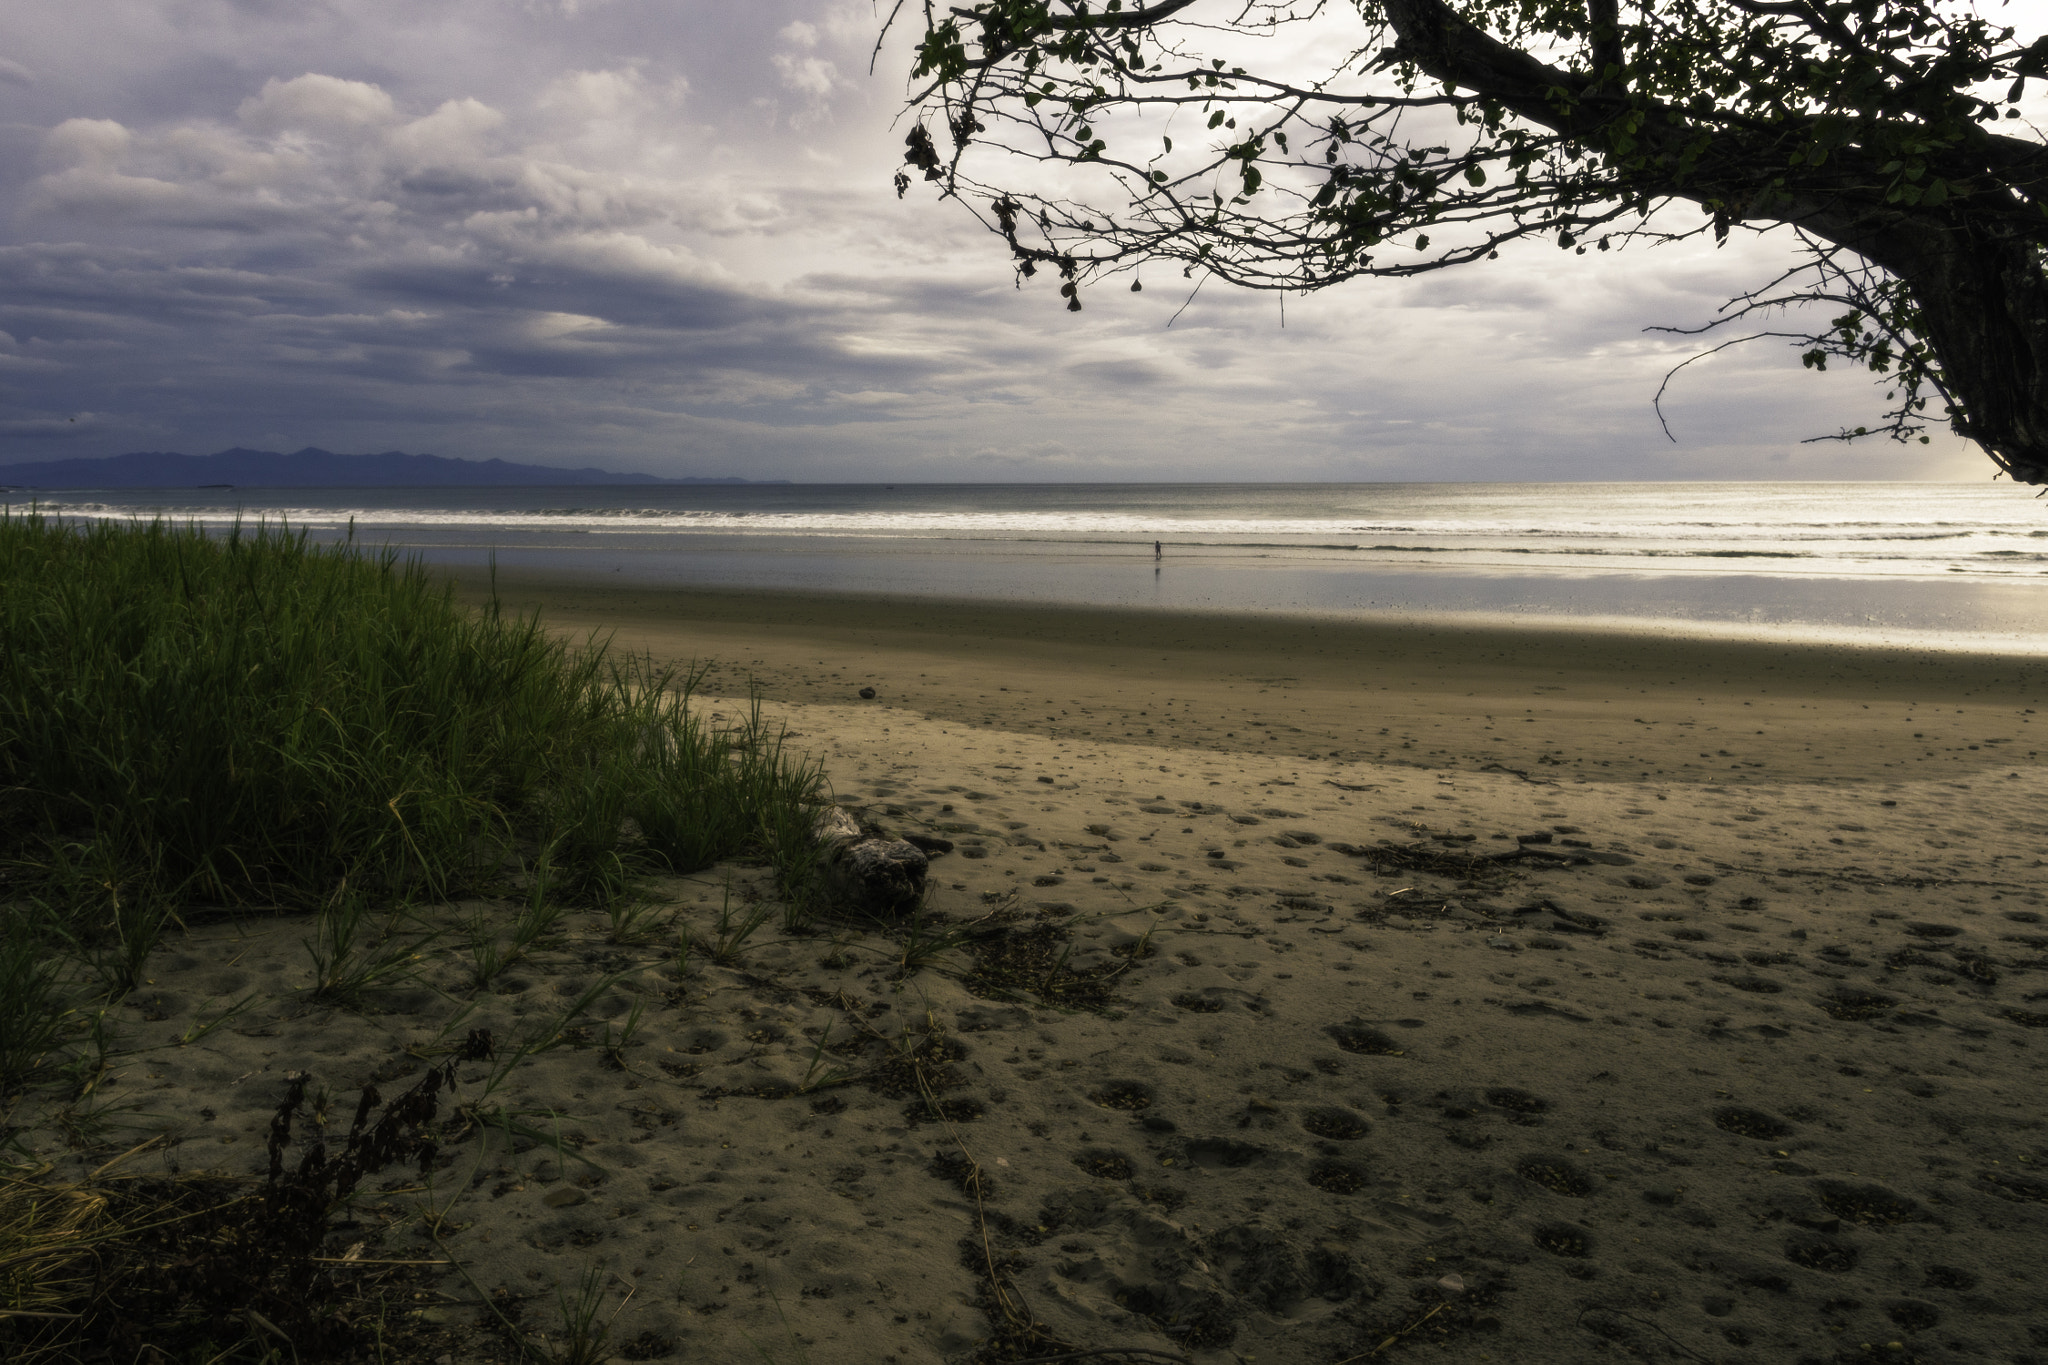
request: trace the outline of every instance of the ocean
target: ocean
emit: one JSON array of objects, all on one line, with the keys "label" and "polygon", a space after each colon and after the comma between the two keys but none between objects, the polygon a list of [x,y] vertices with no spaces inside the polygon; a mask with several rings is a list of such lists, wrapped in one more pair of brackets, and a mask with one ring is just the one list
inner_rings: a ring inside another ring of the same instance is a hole
[{"label": "ocean", "polygon": [[74,519],[173,517],[224,530],[236,520],[283,522],[325,541],[347,535],[453,566],[485,564],[648,584],[945,597],[1117,607],[1591,626],[2048,652],[2048,504],[2023,487],[1990,481],[1974,484],[1767,483],[786,485],[436,489],[37,491],[41,511]]}]

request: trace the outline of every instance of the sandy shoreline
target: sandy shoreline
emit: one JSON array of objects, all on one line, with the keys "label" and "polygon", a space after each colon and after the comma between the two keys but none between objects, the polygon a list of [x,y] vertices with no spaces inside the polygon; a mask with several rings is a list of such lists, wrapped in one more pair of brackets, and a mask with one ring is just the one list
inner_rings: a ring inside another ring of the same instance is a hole
[{"label": "sandy shoreline", "polygon": [[[620,647],[675,663],[708,660],[707,689],[798,704],[842,703],[872,685],[880,702],[941,719],[1076,742],[1143,743],[1223,754],[1291,755],[1444,767],[1570,768],[1573,779],[1739,782],[1816,778],[1970,777],[2039,754],[2031,711],[2048,710],[2048,657],[2007,657],[1538,628],[1511,630],[1425,624],[1402,627],[1282,618],[1022,607],[1002,604],[619,587],[500,574],[500,598],[509,608],[542,610],[566,631],[606,633]],[[468,600],[481,600],[482,578],[457,578]]]},{"label": "sandy shoreline", "polygon": [[[366,1014],[303,1006],[303,923],[200,924],[162,947],[154,981],[125,1014],[120,1124],[178,1141],[140,1159],[251,1171],[285,1068],[308,1068],[346,1114],[360,1085],[415,1074],[440,1040],[486,1025],[502,1040],[528,1036],[603,981],[573,1040],[512,1070],[492,1100],[525,1125],[474,1134],[429,1187],[397,1181],[362,1217],[376,1248],[437,1248],[466,1267],[442,1280],[452,1365],[499,1357],[472,1283],[530,1329],[547,1330],[555,1287],[602,1263],[623,1359],[961,1361],[998,1333],[1037,1324],[1036,1354],[1124,1346],[1210,1362],[1701,1360],[2048,1360],[2048,1140],[2040,1098],[2048,1009],[2042,662],[1530,632],[1407,630],[556,585],[504,578],[505,603],[674,663],[706,659],[705,709],[735,715],[750,682],[847,803],[881,826],[952,842],[933,864],[932,909],[964,934],[943,951],[870,929],[787,937],[772,916],[721,965],[708,947],[766,873],[721,869],[661,885],[697,945],[679,978],[672,936],[613,943],[596,915],[479,993],[453,947]],[[195,1021],[250,993],[258,1003],[194,1043],[175,1045]],[[460,908],[427,911],[454,939]]]}]

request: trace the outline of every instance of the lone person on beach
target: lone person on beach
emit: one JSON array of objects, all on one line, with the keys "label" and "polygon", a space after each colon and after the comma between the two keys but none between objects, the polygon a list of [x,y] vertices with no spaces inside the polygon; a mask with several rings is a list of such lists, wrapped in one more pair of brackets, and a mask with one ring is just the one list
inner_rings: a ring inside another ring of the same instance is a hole
[{"label": "lone person on beach", "polygon": [[1163,547],[1162,542],[1155,540],[1155,561],[1163,557]]}]

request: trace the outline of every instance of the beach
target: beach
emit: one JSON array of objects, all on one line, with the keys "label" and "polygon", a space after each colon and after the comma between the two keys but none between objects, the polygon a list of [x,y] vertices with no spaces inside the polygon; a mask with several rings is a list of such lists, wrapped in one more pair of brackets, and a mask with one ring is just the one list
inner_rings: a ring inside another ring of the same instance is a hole
[{"label": "beach", "polygon": [[[2048,1360],[2048,1151],[2040,1100],[2048,1006],[2043,897],[2048,663],[2034,658],[1559,627],[1535,629],[655,587],[501,570],[500,605],[698,674],[697,707],[724,724],[756,708],[823,767],[833,798],[875,830],[918,836],[932,852],[928,933],[854,923],[783,932],[764,868],[724,867],[648,885],[671,929],[621,936],[593,914],[481,992],[464,991],[462,963],[424,952],[418,975],[361,1012],[304,1005],[303,922],[194,922],[160,947],[151,983],[121,1011],[133,1056],[112,1088],[136,1133],[163,1135],[137,1162],[254,1173],[286,1070],[304,1069],[342,1121],[365,1084],[394,1089],[468,1028],[516,1040],[581,1000],[568,1045],[461,1068],[457,1095],[484,1085],[522,1122],[451,1141],[431,1179],[398,1172],[356,1214],[369,1257],[441,1261],[419,1292],[451,1365],[506,1357],[505,1322],[561,1337],[557,1289],[594,1267],[617,1358],[845,1362],[1082,1358],[1210,1362]],[[422,907],[421,924],[454,935],[460,907]],[[192,1042],[193,1025],[246,996],[253,1004]],[[465,571],[457,591],[480,604],[487,580]]]}]

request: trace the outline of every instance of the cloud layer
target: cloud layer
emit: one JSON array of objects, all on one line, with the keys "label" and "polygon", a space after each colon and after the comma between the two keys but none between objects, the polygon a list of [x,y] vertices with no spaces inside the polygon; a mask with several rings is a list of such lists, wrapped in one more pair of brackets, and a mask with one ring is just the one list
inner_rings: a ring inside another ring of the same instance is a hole
[{"label": "cloud layer", "polygon": [[1923,448],[1804,446],[1797,439],[1870,418],[1877,398],[1858,377],[1812,378],[1780,349],[1731,353],[1687,370],[1665,404],[1677,444],[1660,432],[1649,398],[1688,347],[1645,326],[1697,322],[1774,259],[1768,242],[1586,261],[1536,248],[1476,272],[1339,289],[1282,303],[1163,275],[1090,292],[1085,313],[1067,314],[1043,281],[1015,290],[1000,247],[955,206],[891,192],[903,59],[887,50],[868,76],[875,16],[858,0],[413,0],[111,0],[85,9],[0,0],[17,41],[0,75],[0,462],[139,449],[391,448],[636,470],[806,479],[1511,478],[1974,476],[1984,467],[1954,440]]}]

